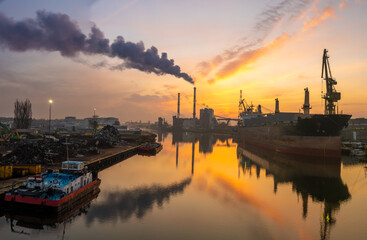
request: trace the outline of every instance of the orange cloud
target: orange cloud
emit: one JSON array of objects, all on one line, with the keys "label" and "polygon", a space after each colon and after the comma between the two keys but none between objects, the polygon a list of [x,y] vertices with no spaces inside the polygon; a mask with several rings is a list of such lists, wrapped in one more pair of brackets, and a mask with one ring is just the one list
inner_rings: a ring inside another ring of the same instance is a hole
[{"label": "orange cloud", "polygon": [[215,74],[215,78],[216,80],[229,78],[229,77],[249,68],[249,66],[260,58],[268,53],[272,50],[280,46],[285,42],[290,39],[290,36],[285,33],[283,33],[283,34],[275,39],[270,43],[260,48],[243,52],[237,59],[228,63],[224,66],[217,72]]},{"label": "orange cloud", "polygon": [[342,9],[344,8],[346,4],[349,0],[342,0],[339,4],[339,8]]},{"label": "orange cloud", "polygon": [[[313,9],[316,11],[317,14],[313,18],[308,21],[304,22],[304,26],[302,30],[304,32],[311,28],[312,28],[322,23],[326,20],[331,17],[335,17],[335,12],[332,6],[325,7],[322,11],[319,11],[317,7],[315,5]],[[343,2],[345,2],[344,0]]]},{"label": "orange cloud", "polygon": [[[231,202],[238,201],[242,203],[247,203],[257,208],[270,218],[276,222],[282,225],[284,221],[282,216],[271,207],[264,203],[254,195],[254,194],[251,190],[250,186],[244,186],[242,182],[240,182],[221,173],[215,172],[211,169],[207,169],[206,172],[209,178],[207,181],[202,175],[197,179],[197,183],[201,190],[205,190],[211,194],[216,197],[220,197],[227,202]],[[219,184],[226,192],[222,193],[213,183]]]},{"label": "orange cloud", "polygon": [[[236,57],[243,49],[248,48],[255,45],[257,43],[251,43],[246,45],[229,49],[225,51],[220,55],[215,56],[212,60],[200,62],[198,65],[198,76],[194,79],[197,80],[204,79],[209,75],[218,67],[223,63]],[[215,79],[210,79],[207,81],[211,84],[215,83]]]}]

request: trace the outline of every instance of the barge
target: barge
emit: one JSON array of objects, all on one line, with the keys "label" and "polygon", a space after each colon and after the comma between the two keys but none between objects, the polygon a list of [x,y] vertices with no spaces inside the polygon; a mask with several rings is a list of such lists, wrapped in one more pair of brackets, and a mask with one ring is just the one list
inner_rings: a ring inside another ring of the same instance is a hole
[{"label": "barge", "polygon": [[99,192],[100,179],[98,179],[95,173],[90,172],[83,162],[75,161],[64,161],[59,172],[54,172],[51,170],[40,175],[30,176],[23,186],[16,189],[13,188],[5,193],[4,199],[11,207],[24,208],[31,208],[39,210],[50,210],[54,212],[60,212],[71,207],[71,206],[76,205],[81,201],[85,200],[86,197]]},{"label": "barge", "polygon": [[147,143],[139,147],[139,155],[155,155],[161,151],[163,147],[162,144],[155,142],[151,143]]}]

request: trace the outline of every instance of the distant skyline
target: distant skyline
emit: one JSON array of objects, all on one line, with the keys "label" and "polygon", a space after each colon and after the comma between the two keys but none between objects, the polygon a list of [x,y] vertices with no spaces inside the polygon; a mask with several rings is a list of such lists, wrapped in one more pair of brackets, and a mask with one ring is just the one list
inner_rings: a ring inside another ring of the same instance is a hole
[{"label": "distant skyline", "polygon": [[[60,119],[70,115],[79,118],[92,117],[94,107],[98,116],[105,117],[117,117],[123,122],[133,120],[156,121],[160,115],[170,122],[177,109],[177,93],[181,92],[181,117],[192,117],[193,86],[197,87],[197,116],[200,108],[207,106],[214,109],[216,115],[237,118],[239,93],[242,88],[246,102],[273,110],[275,104],[274,99],[279,98],[281,111],[298,112],[303,103],[305,86],[310,90],[311,113],[322,113],[324,108],[320,89],[325,86],[321,78],[322,53],[324,48],[328,49],[333,77],[338,81],[336,89],[342,93],[338,109],[357,117],[367,117],[367,47],[367,19],[366,15],[367,3],[363,0],[306,0],[218,1],[133,0],[123,1],[111,0],[49,1],[45,0],[23,1],[1,0],[0,8],[0,116],[13,117],[14,101],[30,99],[34,118],[48,118],[49,99],[53,99],[52,117]],[[57,18],[63,21],[64,25],[57,24]],[[196,85],[189,83],[192,78]]]}]

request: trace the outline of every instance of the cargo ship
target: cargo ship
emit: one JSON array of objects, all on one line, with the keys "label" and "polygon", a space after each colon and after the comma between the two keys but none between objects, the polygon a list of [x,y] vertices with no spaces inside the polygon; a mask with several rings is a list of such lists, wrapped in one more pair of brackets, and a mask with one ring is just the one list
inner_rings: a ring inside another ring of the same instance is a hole
[{"label": "cargo ship", "polygon": [[51,170],[40,175],[30,176],[23,186],[16,189],[12,189],[6,192],[4,199],[11,206],[18,207],[33,208],[39,210],[50,210],[54,212],[60,212],[71,207],[69,206],[77,205],[92,193],[96,193],[99,191],[100,179],[97,178],[95,174],[89,171],[82,161],[64,161],[59,172],[54,172]]},{"label": "cargo ship", "polygon": [[343,128],[346,127],[351,116],[346,114],[339,114],[336,102],[341,99],[341,94],[335,90],[336,80],[332,77],[328,59],[328,51],[324,49],[323,56],[322,73],[321,77],[326,81],[326,92],[323,96],[325,103],[325,110],[324,114],[310,114],[309,93],[308,88],[305,88],[305,99],[303,107],[303,113],[279,112],[279,101],[275,98],[275,109],[274,113],[264,114],[260,104],[255,111],[253,104],[248,105],[241,96],[240,103],[245,109],[240,113],[239,132],[239,140],[241,144],[248,144],[265,149],[287,154],[311,157],[321,157],[325,159],[335,159],[340,158],[341,152],[341,140],[340,135]]}]

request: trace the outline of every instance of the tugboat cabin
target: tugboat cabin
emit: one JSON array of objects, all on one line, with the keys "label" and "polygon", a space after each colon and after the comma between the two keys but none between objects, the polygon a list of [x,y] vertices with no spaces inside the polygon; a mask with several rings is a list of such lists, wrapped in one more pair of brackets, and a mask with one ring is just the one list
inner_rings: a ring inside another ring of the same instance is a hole
[{"label": "tugboat cabin", "polygon": [[61,163],[63,164],[62,165],[61,170],[64,171],[82,171],[84,168],[84,162],[78,161],[65,161]]}]

